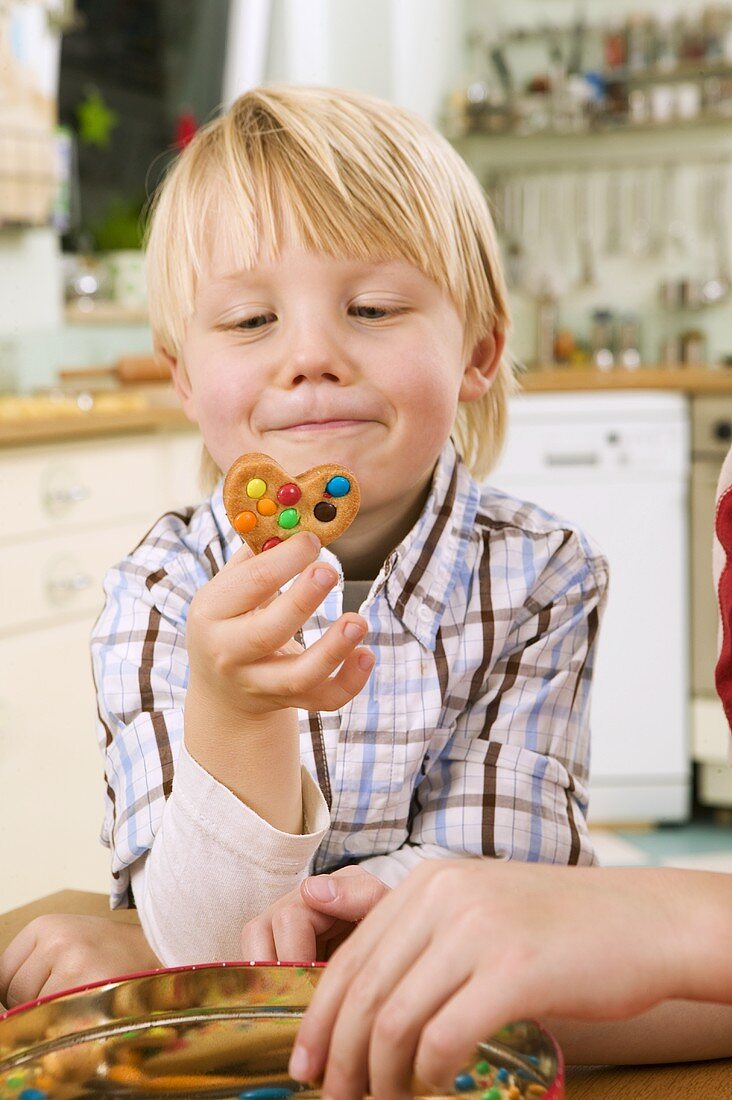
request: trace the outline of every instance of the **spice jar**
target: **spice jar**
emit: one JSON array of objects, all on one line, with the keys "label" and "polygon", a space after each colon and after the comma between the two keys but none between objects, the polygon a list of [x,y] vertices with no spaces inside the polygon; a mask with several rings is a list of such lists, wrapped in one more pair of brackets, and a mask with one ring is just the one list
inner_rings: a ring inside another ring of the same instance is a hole
[{"label": "spice jar", "polygon": [[685,365],[699,366],[704,364],[706,360],[706,335],[701,329],[688,329],[681,332],[679,338],[681,354],[681,362]]}]

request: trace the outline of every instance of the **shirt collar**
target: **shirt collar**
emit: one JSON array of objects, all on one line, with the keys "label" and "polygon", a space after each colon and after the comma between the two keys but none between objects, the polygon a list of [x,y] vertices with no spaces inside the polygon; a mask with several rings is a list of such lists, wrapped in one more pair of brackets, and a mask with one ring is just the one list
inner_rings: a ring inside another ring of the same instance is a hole
[{"label": "shirt collar", "polygon": [[386,593],[390,606],[409,631],[430,650],[434,650],[437,632],[456,583],[474,531],[474,523],[479,503],[480,489],[461,459],[451,439],[443,449],[433,475],[431,491],[422,513],[416,524],[390,557],[391,565],[386,583]]},{"label": "shirt collar", "polygon": [[[376,590],[383,588],[388,603],[403,625],[428,649],[434,650],[437,633],[473,535],[480,494],[480,488],[456,451],[453,441],[449,440],[439,458],[433,474],[431,490],[421,515],[414,526],[385,562],[374,586]],[[241,547],[241,539],[228,522],[223,503],[223,477],[212,494],[211,507],[221,538],[225,563]],[[336,555],[326,547],[319,556],[334,566],[342,580],[342,570]]]}]

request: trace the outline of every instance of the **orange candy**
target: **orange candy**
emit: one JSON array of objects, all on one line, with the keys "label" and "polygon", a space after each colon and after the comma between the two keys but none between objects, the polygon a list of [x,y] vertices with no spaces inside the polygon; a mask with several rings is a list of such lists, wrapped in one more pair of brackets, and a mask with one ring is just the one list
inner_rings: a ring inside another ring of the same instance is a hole
[{"label": "orange candy", "polygon": [[233,525],[238,533],[243,535],[253,530],[257,524],[257,516],[252,511],[241,511],[235,518]]},{"label": "orange candy", "polygon": [[278,508],[277,504],[273,501],[267,498],[264,498],[259,501],[257,505],[257,509],[260,514],[264,516],[272,516],[277,512]]},{"label": "orange candy", "polygon": [[138,1084],[146,1080],[146,1075],[137,1068],[127,1065],[116,1064],[109,1067],[106,1073],[107,1079],[121,1084]]}]

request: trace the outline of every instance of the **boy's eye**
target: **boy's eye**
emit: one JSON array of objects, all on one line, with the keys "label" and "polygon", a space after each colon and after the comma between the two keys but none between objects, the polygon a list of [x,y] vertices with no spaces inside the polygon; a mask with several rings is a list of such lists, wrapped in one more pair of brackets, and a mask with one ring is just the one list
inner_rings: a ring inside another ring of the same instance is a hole
[{"label": "boy's eye", "polygon": [[398,310],[380,306],[371,306],[365,305],[363,306],[357,306],[352,308],[352,313],[364,319],[380,319],[394,315],[400,311]]},{"label": "boy's eye", "polygon": [[273,314],[260,314],[238,321],[235,327],[240,330],[251,330],[260,328],[276,319]]}]

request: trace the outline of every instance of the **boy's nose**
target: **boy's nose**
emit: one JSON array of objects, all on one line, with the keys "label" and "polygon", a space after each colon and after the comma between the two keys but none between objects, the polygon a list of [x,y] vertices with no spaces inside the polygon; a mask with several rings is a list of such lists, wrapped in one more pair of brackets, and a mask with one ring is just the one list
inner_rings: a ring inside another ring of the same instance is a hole
[{"label": "boy's nose", "polygon": [[330,362],[321,362],[314,359],[299,360],[291,364],[291,384],[296,385],[305,381],[323,381],[340,382],[341,378],[339,373]]},{"label": "boy's nose", "polygon": [[304,381],[316,382],[320,381],[345,382],[350,376],[351,372],[343,355],[337,347],[336,342],[328,332],[319,326],[315,328],[300,329],[297,333],[293,333],[292,342],[286,368],[289,385],[297,385]]}]

